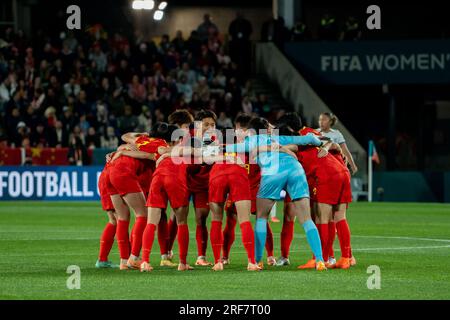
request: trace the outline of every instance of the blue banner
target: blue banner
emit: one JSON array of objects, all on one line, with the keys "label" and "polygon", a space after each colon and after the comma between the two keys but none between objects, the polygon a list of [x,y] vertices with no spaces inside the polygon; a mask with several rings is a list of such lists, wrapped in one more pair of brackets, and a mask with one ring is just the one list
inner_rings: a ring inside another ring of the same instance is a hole
[{"label": "blue banner", "polygon": [[450,40],[418,40],[384,41],[338,42],[314,42],[286,43],[284,47],[287,56],[311,82],[327,84],[375,84],[450,83]]},{"label": "blue banner", "polygon": [[102,166],[88,166],[84,167],[68,166],[42,166],[38,167],[32,166],[2,166],[0,169],[0,200],[32,200],[65,201],[70,200],[83,201],[98,200],[100,199],[97,185],[99,176],[103,168]]}]

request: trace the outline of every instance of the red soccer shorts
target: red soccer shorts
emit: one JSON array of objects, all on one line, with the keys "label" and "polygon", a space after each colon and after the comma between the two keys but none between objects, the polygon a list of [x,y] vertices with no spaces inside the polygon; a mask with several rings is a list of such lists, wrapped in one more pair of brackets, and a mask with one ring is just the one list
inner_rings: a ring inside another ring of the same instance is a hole
[{"label": "red soccer shorts", "polygon": [[108,170],[103,170],[99,177],[98,186],[103,211],[114,211],[114,207],[109,194],[107,185],[108,183],[108,177],[109,173]]},{"label": "red soccer shorts", "polygon": [[169,200],[170,204],[173,209],[189,205],[189,194],[186,183],[177,178],[173,176],[159,174],[153,177],[151,183],[149,195],[146,206],[148,207],[165,209]]},{"label": "red soccer shorts", "polygon": [[319,203],[323,203],[333,205],[348,203],[352,202],[352,196],[350,180],[350,175],[348,170],[343,170],[338,174],[330,175],[325,177],[318,176],[316,184],[316,197],[315,201]]},{"label": "red soccer shorts", "polygon": [[150,188],[153,172],[153,170],[149,169],[148,168],[145,172],[138,176],[139,182],[140,185],[146,199],[148,198],[148,196]]},{"label": "red soccer shorts", "polygon": [[209,202],[224,203],[227,197],[227,193],[229,198],[233,203],[244,200],[251,200],[252,198],[250,190],[250,186],[249,181],[247,174],[241,174],[231,175],[223,174],[218,176],[217,176],[210,179],[209,198]]},{"label": "red soccer shorts", "polygon": [[[250,192],[251,196],[251,214],[256,214],[256,197],[259,189],[259,185],[257,188],[251,188]],[[228,198],[225,205],[225,210],[230,213],[236,214],[237,213],[234,204],[233,200],[229,197]]]},{"label": "red soccer shorts", "polygon": [[143,192],[142,188],[139,182],[139,178],[133,173],[127,170],[123,170],[123,168],[119,170],[115,167],[110,167],[109,179],[112,186],[108,185],[108,190],[110,195],[114,194],[118,194],[121,196],[131,193],[136,193]]},{"label": "red soccer shorts", "polygon": [[204,191],[202,192],[192,192],[190,193],[192,196],[194,208],[202,208],[209,209],[208,196],[208,191]]}]

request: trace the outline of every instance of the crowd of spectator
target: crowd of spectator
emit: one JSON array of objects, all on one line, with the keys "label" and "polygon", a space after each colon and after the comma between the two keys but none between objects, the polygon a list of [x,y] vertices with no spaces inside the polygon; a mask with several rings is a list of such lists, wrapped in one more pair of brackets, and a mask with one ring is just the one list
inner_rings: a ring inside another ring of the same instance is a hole
[{"label": "crowd of spectator", "polygon": [[202,109],[214,110],[218,115],[218,125],[224,128],[232,126],[232,118],[240,111],[265,115],[270,111],[265,95],[250,96],[246,70],[231,57],[227,48],[231,47],[234,57],[240,56],[236,53],[243,41],[247,41],[252,27],[239,15],[231,28],[233,46],[224,44],[218,28],[206,13],[202,23],[186,37],[180,30],[172,40],[167,34],[156,40],[130,39],[119,33],[110,34],[100,25],[95,25],[84,31],[62,31],[58,38],[42,35],[29,40],[22,31],[15,33],[9,28],[0,38],[0,141],[10,147],[70,147],[69,155],[71,163],[79,163],[88,148],[114,148],[118,146],[120,134],[131,131],[149,131],[153,122],[167,120],[168,115],[177,109],[187,108],[194,114]]},{"label": "crowd of spectator", "polygon": [[[194,114],[202,109],[209,109],[218,113],[218,125],[223,128],[232,126],[232,119],[239,111],[266,116],[272,111],[266,96],[253,93],[247,80],[250,72],[250,37],[253,31],[251,22],[239,13],[228,27],[229,43],[223,43],[224,36],[208,14],[204,15],[203,22],[186,37],[181,30],[171,39],[167,34],[158,39],[146,39],[141,36],[129,38],[120,33],[110,34],[100,25],[95,25],[83,31],[62,31],[58,37],[42,34],[29,38],[21,31],[15,32],[9,27],[0,37],[0,139],[3,145],[14,147],[70,147],[71,161],[76,162],[77,154],[84,154],[88,148],[117,148],[121,133],[132,131],[149,131],[153,122],[167,120],[167,116],[176,109],[187,108]],[[262,40],[277,42],[310,40],[310,30],[300,21],[290,30],[285,27],[284,20],[280,17],[266,22],[262,28]],[[324,40],[339,37],[335,19],[327,14],[321,21],[320,35]],[[340,36],[346,39],[359,37],[357,22],[349,17],[348,30]]]}]

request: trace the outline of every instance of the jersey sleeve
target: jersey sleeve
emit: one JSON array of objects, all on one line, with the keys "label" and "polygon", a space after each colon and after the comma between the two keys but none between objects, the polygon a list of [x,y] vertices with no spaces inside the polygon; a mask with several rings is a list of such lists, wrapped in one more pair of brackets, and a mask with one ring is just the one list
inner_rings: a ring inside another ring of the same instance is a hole
[{"label": "jersey sleeve", "polygon": [[281,145],[295,144],[296,145],[306,145],[311,144],[316,146],[320,146],[322,144],[321,142],[315,135],[311,134],[306,134],[308,135],[300,136],[277,136],[275,140],[277,142]]},{"label": "jersey sleeve", "polygon": [[344,137],[340,131],[338,130],[336,130],[335,133],[335,140],[334,142],[338,144],[342,144],[346,142]]},{"label": "jersey sleeve", "polygon": [[225,146],[225,152],[230,153],[234,152],[239,153],[250,152],[253,148],[257,146],[255,136],[250,136],[245,139],[244,142],[236,144],[230,144]]}]

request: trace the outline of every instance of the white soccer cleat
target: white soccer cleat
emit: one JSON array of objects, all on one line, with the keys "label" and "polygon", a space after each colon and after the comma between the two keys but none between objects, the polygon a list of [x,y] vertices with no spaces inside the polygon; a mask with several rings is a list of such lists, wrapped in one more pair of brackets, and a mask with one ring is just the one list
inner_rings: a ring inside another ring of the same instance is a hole
[{"label": "white soccer cleat", "polygon": [[275,265],[279,267],[280,266],[285,266],[290,265],[290,261],[289,258],[280,257],[276,263]]}]

